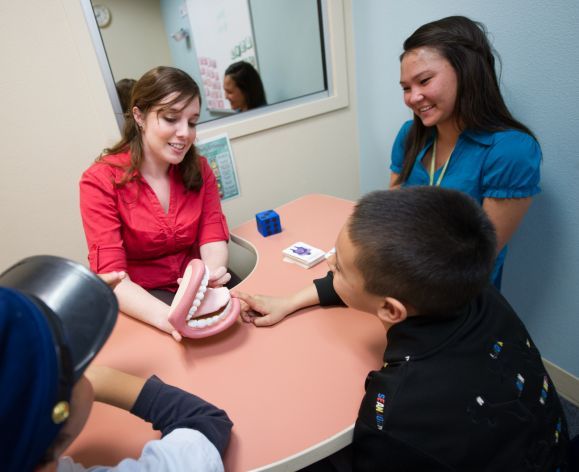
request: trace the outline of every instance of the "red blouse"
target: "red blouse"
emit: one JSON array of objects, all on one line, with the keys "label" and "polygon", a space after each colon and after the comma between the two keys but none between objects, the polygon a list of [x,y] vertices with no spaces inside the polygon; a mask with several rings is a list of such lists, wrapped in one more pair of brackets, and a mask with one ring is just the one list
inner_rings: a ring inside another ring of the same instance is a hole
[{"label": "red blouse", "polygon": [[[177,278],[181,277],[190,259],[199,257],[199,247],[207,243],[228,240],[229,234],[225,217],[222,212],[216,178],[205,158],[200,157],[199,161],[204,184],[199,191],[186,191],[177,167],[171,166],[169,171],[170,181],[170,202],[168,212],[165,213],[154,191],[138,173],[135,179],[120,187],[115,187],[115,182],[119,182],[124,174],[124,169],[102,162],[95,163],[83,174],[80,183],[80,209],[89,251],[88,257],[91,270],[99,274],[116,270],[125,270],[134,282],[146,289],[163,289],[175,291],[177,287]],[[127,168],[130,160],[129,152],[106,157],[106,161]]]}]

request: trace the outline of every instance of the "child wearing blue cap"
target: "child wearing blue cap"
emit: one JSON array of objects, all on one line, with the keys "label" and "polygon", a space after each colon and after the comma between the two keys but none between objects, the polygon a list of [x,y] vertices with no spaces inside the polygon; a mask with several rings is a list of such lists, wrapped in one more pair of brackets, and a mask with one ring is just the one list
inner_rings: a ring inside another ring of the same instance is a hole
[{"label": "child wearing blue cap", "polygon": [[378,471],[570,471],[566,421],[556,390],[543,365],[540,354],[523,324],[509,304],[488,281],[495,257],[496,239],[493,225],[475,200],[461,192],[433,187],[411,187],[371,193],[361,199],[337,237],[335,254],[328,261],[332,272],[292,295],[280,298],[236,293],[244,302],[245,319],[259,326],[275,324],[294,311],[314,304],[329,305],[341,304],[376,315],[385,328],[387,341],[382,368],[369,373],[354,430],[352,446],[308,469],[312,471],[352,470],[373,472]]},{"label": "child wearing blue cap", "polygon": [[[198,397],[175,387],[165,384],[155,376],[145,379],[104,367],[90,367],[90,363],[106,341],[116,322],[118,307],[114,294],[106,284],[84,267],[69,260],[47,256],[38,256],[23,260],[0,275],[0,417],[0,470],[5,472],[48,471],[84,471],[85,467],[61,455],[82,430],[94,399],[125,409],[151,423],[162,433],[162,439],[148,442],[138,459],[125,459],[115,467],[95,467],[91,471],[190,470],[224,471],[221,457],[228,443],[232,424],[226,413]],[[111,273],[102,278],[113,286],[123,278],[123,273]]]}]

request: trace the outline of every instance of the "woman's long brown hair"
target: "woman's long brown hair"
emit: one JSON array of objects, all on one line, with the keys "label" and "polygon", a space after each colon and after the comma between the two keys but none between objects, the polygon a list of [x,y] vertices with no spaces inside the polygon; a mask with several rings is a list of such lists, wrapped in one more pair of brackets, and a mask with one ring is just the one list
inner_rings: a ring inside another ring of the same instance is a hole
[{"label": "woman's long brown hair", "polygon": [[[162,105],[157,114],[175,104],[184,101],[186,106],[195,99],[201,100],[199,87],[193,79],[185,72],[177,68],[161,66],[148,71],[138,80],[133,89],[129,108],[125,112],[125,121],[121,140],[113,146],[105,149],[95,161],[115,165],[107,161],[107,156],[129,151],[131,156],[130,165],[124,168],[125,172],[120,182],[116,182],[117,185],[122,186],[134,178],[135,171],[139,170],[144,158],[141,130],[133,117],[132,108],[137,107],[144,116],[155,107]],[[196,150],[193,144],[185,155],[183,161],[178,165],[185,187],[190,190],[199,190],[203,183]],[[169,102],[164,101],[169,95],[175,95]]]}]

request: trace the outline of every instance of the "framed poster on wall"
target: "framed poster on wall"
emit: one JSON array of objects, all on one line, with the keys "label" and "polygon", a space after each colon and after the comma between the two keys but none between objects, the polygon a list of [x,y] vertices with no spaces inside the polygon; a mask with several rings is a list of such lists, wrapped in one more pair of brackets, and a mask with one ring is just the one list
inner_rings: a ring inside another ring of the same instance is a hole
[{"label": "framed poster on wall", "polygon": [[240,195],[240,191],[235,162],[228,135],[222,134],[199,141],[194,144],[198,153],[206,158],[208,163],[215,175],[221,200],[228,200]]}]

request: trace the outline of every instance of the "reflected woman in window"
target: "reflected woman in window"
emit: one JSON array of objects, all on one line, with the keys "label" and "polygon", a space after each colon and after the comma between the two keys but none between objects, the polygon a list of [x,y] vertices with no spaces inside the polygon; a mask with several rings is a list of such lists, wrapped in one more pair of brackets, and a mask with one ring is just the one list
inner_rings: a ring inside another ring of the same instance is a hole
[{"label": "reflected woman in window", "polygon": [[249,62],[240,61],[230,65],[225,71],[224,82],[224,90],[226,99],[230,102],[231,106],[234,110],[242,112],[266,105],[267,104],[263,85],[260,76],[254,67]]},{"label": "reflected woman in window", "polygon": [[83,175],[80,182],[80,208],[89,251],[90,269],[97,273],[124,271],[128,274],[115,289],[121,311],[172,335],[177,340],[182,339],[168,321],[169,305],[189,261],[194,258],[202,259],[210,271],[210,286],[225,285],[231,277],[226,268],[228,257],[228,228],[222,211],[216,178],[205,158],[197,154],[194,144],[200,111],[200,89],[191,77],[181,70],[170,67],[158,67],[144,74],[134,86],[121,140],[103,153]]}]

